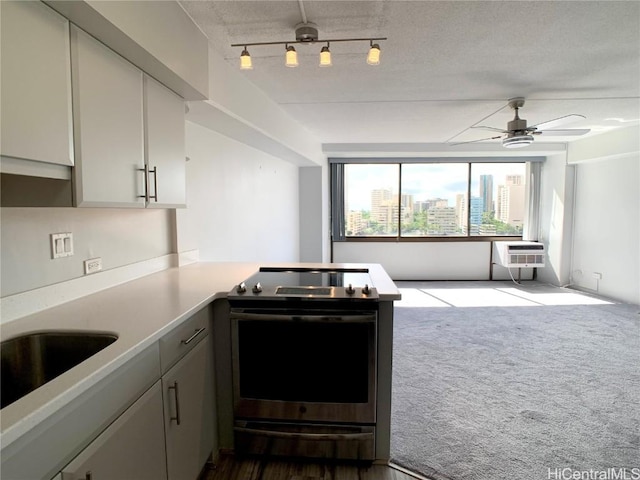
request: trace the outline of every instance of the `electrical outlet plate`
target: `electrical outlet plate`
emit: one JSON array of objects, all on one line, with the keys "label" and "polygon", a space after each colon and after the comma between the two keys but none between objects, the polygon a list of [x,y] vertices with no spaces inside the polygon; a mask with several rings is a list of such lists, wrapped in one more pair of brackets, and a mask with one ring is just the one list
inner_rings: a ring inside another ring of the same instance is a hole
[{"label": "electrical outlet plate", "polygon": [[73,237],[72,233],[69,232],[65,233],[58,233],[50,235],[51,243],[52,259],[55,259],[63,257],[73,256],[74,252],[73,247]]},{"label": "electrical outlet plate", "polygon": [[90,259],[84,261],[84,268],[85,274],[90,274],[98,272],[102,270],[102,261],[100,257],[96,258]]}]

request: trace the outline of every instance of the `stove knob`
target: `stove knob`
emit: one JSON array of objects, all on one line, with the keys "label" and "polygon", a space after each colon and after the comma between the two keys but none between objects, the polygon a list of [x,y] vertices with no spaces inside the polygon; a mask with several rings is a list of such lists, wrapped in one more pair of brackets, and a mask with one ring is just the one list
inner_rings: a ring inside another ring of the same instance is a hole
[{"label": "stove knob", "polygon": [[347,294],[352,295],[355,293],[355,290],[352,285],[353,284],[349,284],[346,288],[346,290],[345,290]]},{"label": "stove knob", "polygon": [[261,293],[263,291],[260,281],[253,286],[252,291],[255,294]]},{"label": "stove knob", "polygon": [[236,287],[236,291],[238,294],[242,294],[246,292],[246,284],[243,282],[242,282]]},{"label": "stove knob", "polygon": [[366,285],[362,288],[362,294],[366,296],[370,294],[371,292],[371,290],[368,284],[364,284]]}]

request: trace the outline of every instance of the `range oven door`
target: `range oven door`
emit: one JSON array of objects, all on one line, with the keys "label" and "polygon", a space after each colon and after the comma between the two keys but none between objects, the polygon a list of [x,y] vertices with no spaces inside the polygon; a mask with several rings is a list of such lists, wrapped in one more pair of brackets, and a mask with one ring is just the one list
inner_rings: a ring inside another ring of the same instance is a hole
[{"label": "range oven door", "polygon": [[232,330],[235,419],[270,420],[293,422],[335,422],[343,424],[376,424],[376,337],[377,311],[352,312],[305,310],[306,311],[231,309]]}]

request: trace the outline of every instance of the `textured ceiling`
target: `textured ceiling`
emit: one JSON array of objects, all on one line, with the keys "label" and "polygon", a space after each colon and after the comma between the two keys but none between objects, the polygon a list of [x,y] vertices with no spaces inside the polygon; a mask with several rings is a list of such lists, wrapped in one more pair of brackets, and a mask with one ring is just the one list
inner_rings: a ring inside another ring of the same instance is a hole
[{"label": "textured ceiling", "polygon": [[[514,113],[505,105],[508,98],[522,95],[527,100],[520,113],[531,125],[576,112],[588,117],[563,128],[592,128],[592,134],[630,125],[640,125],[640,1],[399,1],[395,0],[361,1],[180,1],[210,40],[211,45],[236,69],[241,49],[229,47],[230,43],[294,40],[294,27],[304,19],[317,24],[321,38],[389,37],[381,43],[381,65],[373,67],[366,64],[367,42],[331,44],[333,67],[319,68],[318,53],[321,45],[297,45],[300,67],[291,69],[284,66],[284,46],[249,47],[255,69],[242,73],[325,143],[435,143],[473,140],[493,135],[468,128],[478,123],[504,129]],[[548,137],[552,143],[584,137]]]}]

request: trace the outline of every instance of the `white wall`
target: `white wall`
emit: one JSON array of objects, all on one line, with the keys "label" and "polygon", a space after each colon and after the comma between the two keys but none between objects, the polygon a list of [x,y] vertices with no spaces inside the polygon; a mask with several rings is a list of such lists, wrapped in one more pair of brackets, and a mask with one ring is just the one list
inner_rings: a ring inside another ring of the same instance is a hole
[{"label": "white wall", "polygon": [[572,166],[567,165],[566,154],[548,156],[542,167],[541,182],[539,220],[540,230],[538,239],[545,244],[547,251],[546,266],[538,270],[538,280],[556,285],[567,285],[570,280],[571,224],[572,226],[574,170]]},{"label": "white wall", "polygon": [[300,209],[300,262],[329,262],[330,253],[329,218],[329,179],[328,164],[321,167],[301,167],[299,171]]},{"label": "white wall", "polygon": [[196,124],[187,121],[186,126],[187,172],[187,209],[176,210],[178,251],[183,252],[198,249],[201,261],[299,261],[298,167]]},{"label": "white wall", "polygon": [[[84,276],[83,261],[95,257],[102,257],[103,271],[166,255],[175,251],[173,239],[173,216],[170,210],[53,208],[1,208],[1,293],[3,297]],[[74,256],[51,259],[50,233],[73,232]]]},{"label": "white wall", "polygon": [[[476,242],[334,242],[333,247],[333,258],[335,262],[380,263],[393,280],[489,280],[491,272],[491,242]],[[498,266],[493,266],[493,279],[510,279],[507,269]],[[521,280],[532,279],[532,269],[522,269]],[[513,276],[517,276],[517,269],[512,269]]]},{"label": "white wall", "polygon": [[[578,287],[595,291],[606,296],[640,305],[640,156],[637,154],[624,158],[576,164],[576,188],[572,274],[572,283]],[[601,273],[602,279],[598,280],[593,277],[594,273]]]}]

